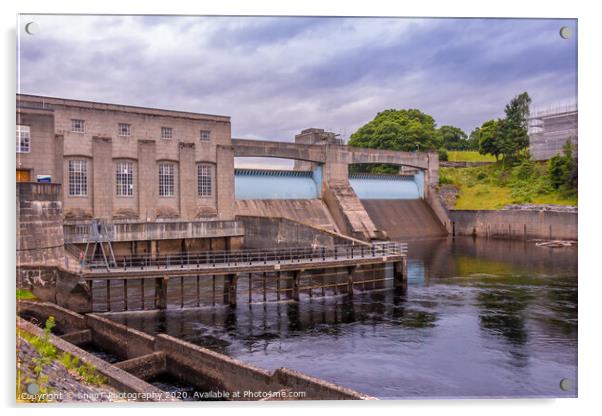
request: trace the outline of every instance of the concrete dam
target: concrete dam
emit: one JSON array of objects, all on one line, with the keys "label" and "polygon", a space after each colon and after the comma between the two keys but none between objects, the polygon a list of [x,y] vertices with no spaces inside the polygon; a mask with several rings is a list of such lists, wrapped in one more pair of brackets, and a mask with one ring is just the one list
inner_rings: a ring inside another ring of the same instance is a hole
[{"label": "concrete dam", "polygon": [[[242,216],[259,216],[287,218],[336,232],[340,231],[327,205],[321,198],[321,170],[319,166],[312,171],[243,169],[235,169],[236,214]],[[391,175],[353,174],[349,175],[349,183],[372,221],[378,229],[385,231],[390,240],[444,236],[448,233],[424,198],[424,173],[420,171],[412,175]]]}]

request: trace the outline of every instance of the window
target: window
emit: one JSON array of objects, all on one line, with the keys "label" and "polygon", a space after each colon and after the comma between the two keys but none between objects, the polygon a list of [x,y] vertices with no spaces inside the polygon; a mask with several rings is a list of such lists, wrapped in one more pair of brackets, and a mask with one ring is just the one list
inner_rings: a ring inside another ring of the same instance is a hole
[{"label": "window", "polygon": [[198,193],[199,197],[211,197],[212,193],[213,166],[209,164],[198,164]]},{"label": "window", "polygon": [[71,122],[71,131],[77,133],[84,133],[85,131],[85,121],[81,119],[72,119]]},{"label": "window", "polygon": [[159,196],[174,196],[175,192],[174,175],[175,169],[173,164],[163,163],[159,165]]},{"label": "window", "polygon": [[87,196],[87,160],[69,160],[68,164],[69,176],[69,195],[74,196]]},{"label": "window", "polygon": [[133,162],[118,162],[116,165],[116,192],[117,196],[133,196]]},{"label": "window", "polygon": [[200,130],[200,141],[209,141],[210,139],[210,131],[208,130]]},{"label": "window", "polygon": [[164,139],[172,139],[172,128],[170,127],[161,127],[161,138]]},{"label": "window", "polygon": [[16,153],[29,153],[31,149],[30,150],[31,145],[30,128],[29,126],[21,125],[16,125]]},{"label": "window", "polygon": [[119,123],[118,128],[118,132],[119,136],[130,136],[131,132],[131,125],[126,123]]}]

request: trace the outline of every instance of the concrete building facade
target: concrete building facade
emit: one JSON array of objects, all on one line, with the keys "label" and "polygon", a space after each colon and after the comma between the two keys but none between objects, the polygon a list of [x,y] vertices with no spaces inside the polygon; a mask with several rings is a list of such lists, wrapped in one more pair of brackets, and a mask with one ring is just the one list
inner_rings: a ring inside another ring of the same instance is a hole
[{"label": "concrete building facade", "polygon": [[63,207],[65,218],[73,220],[95,218],[151,221],[164,219],[199,220],[233,220],[233,165],[229,117],[153,109],[17,94],[17,128],[20,140],[17,146],[17,176],[22,180],[33,182],[43,180],[63,184]]}]

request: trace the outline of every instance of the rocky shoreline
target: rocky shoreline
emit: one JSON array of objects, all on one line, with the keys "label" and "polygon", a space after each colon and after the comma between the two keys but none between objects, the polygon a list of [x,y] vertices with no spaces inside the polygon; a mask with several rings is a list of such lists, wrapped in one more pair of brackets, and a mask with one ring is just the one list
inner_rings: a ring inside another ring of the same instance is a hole
[{"label": "rocky shoreline", "polygon": [[20,385],[19,393],[17,398],[17,402],[115,402],[119,395],[118,391],[105,384],[97,386],[85,383],[77,373],[67,370],[57,359],[42,368],[41,374],[47,377],[46,395],[37,383],[30,380],[35,380],[34,369],[36,365],[33,359],[38,359],[40,356],[33,346],[23,338],[17,336],[17,373]]}]

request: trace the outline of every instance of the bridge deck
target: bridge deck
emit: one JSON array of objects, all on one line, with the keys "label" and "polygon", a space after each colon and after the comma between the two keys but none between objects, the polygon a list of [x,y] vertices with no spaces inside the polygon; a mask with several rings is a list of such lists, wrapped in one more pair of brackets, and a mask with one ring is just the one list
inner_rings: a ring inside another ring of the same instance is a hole
[{"label": "bridge deck", "polygon": [[338,245],[331,248],[322,247],[314,248],[294,248],[267,250],[244,250],[232,252],[216,252],[190,253],[173,256],[133,256],[120,258],[112,267],[101,267],[100,263],[91,263],[82,269],[81,274],[86,280],[109,279],[128,279],[153,278],[167,276],[206,275],[219,275],[254,272],[285,271],[339,267],[366,264],[390,263],[399,262],[406,256],[407,246],[403,243],[388,243],[369,246]]}]

